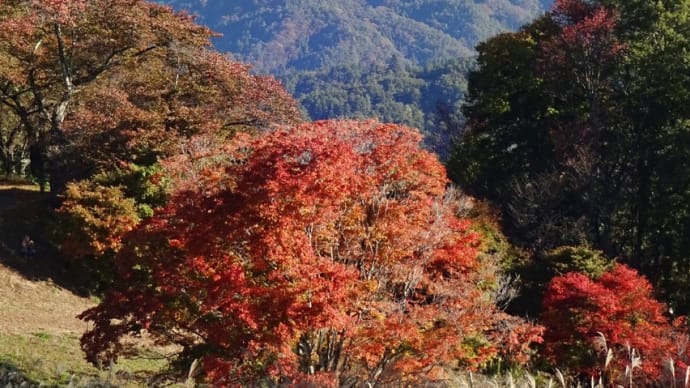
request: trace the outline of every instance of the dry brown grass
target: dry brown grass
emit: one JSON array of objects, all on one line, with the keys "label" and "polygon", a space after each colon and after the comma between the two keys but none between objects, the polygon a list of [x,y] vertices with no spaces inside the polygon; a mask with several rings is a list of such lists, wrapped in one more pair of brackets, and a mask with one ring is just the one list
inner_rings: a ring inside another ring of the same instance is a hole
[{"label": "dry brown grass", "polygon": [[34,192],[40,191],[39,187],[37,185],[21,183],[17,183],[1,182],[0,180],[0,190],[18,190]]},{"label": "dry brown grass", "polygon": [[18,334],[44,331],[53,334],[81,334],[86,328],[86,323],[76,318],[79,313],[95,305],[93,301],[73,294],[49,281],[30,281],[14,271],[0,265],[0,312],[0,334]]},{"label": "dry brown grass", "polygon": [[159,373],[163,372],[168,363],[163,357],[168,349],[152,348],[149,341],[144,341],[135,348],[133,356],[127,359],[121,359],[118,364],[106,365],[102,371],[87,363],[79,345],[79,338],[87,328],[87,324],[75,317],[86,309],[95,305],[95,300],[77,296],[49,281],[32,281],[25,278],[20,274],[0,264],[0,351],[0,367],[10,366],[17,369],[30,380],[49,386],[70,386],[77,387],[108,386],[135,387],[152,386],[160,378]]},{"label": "dry brown grass", "polygon": [[[79,289],[79,279],[50,246],[45,234],[47,220],[50,215],[50,206],[45,195],[38,192],[35,186],[12,185],[0,182],[0,386],[5,386],[2,380],[8,369],[32,381],[47,386],[64,386],[79,387],[112,386],[132,387],[156,385],[157,374],[166,368],[167,361],[157,357],[167,349],[153,349],[148,342],[141,343],[135,350],[131,359],[121,359],[117,365],[106,365],[102,371],[87,363],[78,340],[89,326],[75,316],[96,304],[96,299],[77,295],[72,290]],[[31,258],[22,257],[18,250],[23,234],[30,234],[37,242],[37,254]]]}]

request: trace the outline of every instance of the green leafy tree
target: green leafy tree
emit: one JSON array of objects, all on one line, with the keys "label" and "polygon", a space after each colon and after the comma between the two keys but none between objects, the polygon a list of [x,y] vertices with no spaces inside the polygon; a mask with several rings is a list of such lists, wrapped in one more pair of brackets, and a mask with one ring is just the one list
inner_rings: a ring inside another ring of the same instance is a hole
[{"label": "green leafy tree", "polygon": [[454,150],[449,161],[449,173],[453,179],[475,194],[495,199],[507,192],[512,180],[533,171],[539,172],[547,169],[553,153],[553,147],[548,137],[550,106],[553,97],[542,91],[545,81],[539,74],[539,47],[534,37],[551,34],[553,23],[547,19],[542,19],[519,32],[501,34],[478,46],[477,70],[469,72],[467,102],[463,110],[467,120],[467,127],[459,145]]},{"label": "green leafy tree", "polygon": [[688,37],[688,1],[651,3],[643,2],[559,0],[549,14],[518,32],[493,38],[479,47],[479,66],[470,76],[468,104],[465,109],[468,124],[465,134],[457,144],[450,164],[451,176],[472,192],[497,202],[503,211],[506,229],[514,242],[537,251],[547,251],[563,245],[588,245],[601,250],[609,257],[621,257],[646,275],[684,312],[690,307],[687,297],[679,291],[689,283],[690,248],[687,243],[690,170],[687,166],[689,104]]}]

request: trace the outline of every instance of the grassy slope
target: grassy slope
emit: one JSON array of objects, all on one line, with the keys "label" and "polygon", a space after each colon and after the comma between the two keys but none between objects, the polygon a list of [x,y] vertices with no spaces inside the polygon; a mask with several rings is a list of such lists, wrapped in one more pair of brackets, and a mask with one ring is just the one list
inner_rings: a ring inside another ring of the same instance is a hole
[{"label": "grassy slope", "polygon": [[[72,277],[68,268],[61,264],[42,236],[43,222],[48,212],[44,195],[37,192],[31,187],[10,187],[0,185],[0,387],[8,382],[8,374],[37,384],[52,386],[93,386],[100,385],[135,386],[148,386],[154,384],[153,375],[164,367],[165,361],[151,359],[142,353],[136,358],[123,360],[108,371],[99,370],[86,362],[79,346],[79,338],[88,325],[75,316],[96,303],[92,298],[77,295],[68,289],[78,289],[78,278]],[[37,255],[30,259],[20,257],[18,250],[23,234],[29,234],[37,242]]]}]

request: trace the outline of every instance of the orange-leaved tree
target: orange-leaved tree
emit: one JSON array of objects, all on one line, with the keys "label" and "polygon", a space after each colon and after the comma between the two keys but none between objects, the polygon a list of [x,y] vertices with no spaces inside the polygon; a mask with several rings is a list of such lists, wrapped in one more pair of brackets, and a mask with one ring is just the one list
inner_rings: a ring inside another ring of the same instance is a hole
[{"label": "orange-leaved tree", "polygon": [[671,321],[665,314],[667,307],[654,298],[652,287],[648,280],[634,270],[622,264],[616,264],[613,268],[594,279],[582,273],[572,272],[552,279],[545,294],[541,322],[546,328],[544,337],[546,357],[555,364],[566,367],[574,371],[588,376],[601,377],[607,384],[627,384],[632,380],[638,384],[650,384],[660,381],[664,369],[670,361],[682,366],[688,363],[687,330],[682,319]]},{"label": "orange-leaved tree", "polygon": [[[299,113],[294,100],[275,79],[250,74],[248,67],[210,49],[211,31],[193,22],[193,18],[156,3],[139,0],[14,0],[0,2],[0,97],[4,125],[12,129],[13,136],[28,147],[32,174],[45,189],[49,180],[51,192],[62,196],[60,242],[65,254],[77,258],[112,254],[119,246],[120,233],[129,228],[134,220],[151,214],[151,208],[161,204],[161,196],[150,194],[163,189],[142,177],[156,168],[157,161],[180,152],[188,137],[203,135],[217,142],[223,142],[238,132],[262,130],[276,124],[287,124],[299,121]],[[122,206],[122,196],[135,201],[135,208]],[[103,218],[107,214],[119,216]]]},{"label": "orange-leaved tree", "polygon": [[[94,84],[84,88],[82,103],[73,109],[63,124],[64,145],[60,150],[61,167],[69,167],[71,179],[82,179],[80,183],[68,184],[69,189],[63,193],[60,211],[63,240],[80,250],[80,255],[73,249],[63,251],[74,258],[91,257],[114,252],[95,252],[87,248],[105,239],[116,241],[121,237],[121,228],[98,228],[91,222],[98,219],[98,211],[117,211],[120,205],[117,197],[110,197],[111,202],[101,201],[99,210],[79,202],[83,199],[106,191],[121,190],[126,197],[135,201],[139,217],[151,216],[153,208],[161,205],[165,199],[166,174],[157,166],[158,160],[184,155],[202,139],[209,146],[207,151],[213,152],[238,133],[256,133],[275,125],[299,122],[299,116],[294,99],[272,78],[250,75],[248,66],[234,62],[219,54],[189,47],[184,53],[177,54],[175,65],[153,54],[138,64],[146,71],[133,69],[113,75],[114,80],[104,75],[103,80],[108,79],[108,87]],[[92,233],[97,228],[103,233],[97,236]]]},{"label": "orange-leaved tree", "polygon": [[457,193],[448,189],[445,170],[434,155],[419,148],[420,134],[406,127],[372,121],[324,121],[276,130],[255,138],[238,140],[234,150],[227,150],[225,161],[215,160],[190,172],[191,183],[181,184],[167,206],[131,233],[117,259],[119,282],[100,305],[80,315],[93,326],[82,338],[82,346],[92,363],[114,358],[123,351],[123,336],[145,330],[158,341],[182,345],[181,362],[201,359],[206,381],[222,385],[252,385],[260,382],[365,385],[420,382],[444,377],[444,369],[460,362],[471,368],[501,356],[524,362],[529,343],[539,339],[540,329],[503,313],[493,305],[492,288],[497,276],[477,256],[478,235],[469,232],[471,221],[457,217]]},{"label": "orange-leaved tree", "polygon": [[0,100],[5,108],[2,112],[12,117],[24,134],[31,158],[31,171],[44,189],[49,181],[51,192],[58,194],[70,179],[84,178],[103,163],[123,157],[129,160],[152,159],[176,142],[173,135],[194,133],[201,128],[231,131],[248,126],[255,126],[299,115],[294,102],[274,79],[249,75],[247,66],[236,63],[210,49],[211,31],[193,22],[192,17],[156,3],[142,0],[10,0],[0,2]]}]

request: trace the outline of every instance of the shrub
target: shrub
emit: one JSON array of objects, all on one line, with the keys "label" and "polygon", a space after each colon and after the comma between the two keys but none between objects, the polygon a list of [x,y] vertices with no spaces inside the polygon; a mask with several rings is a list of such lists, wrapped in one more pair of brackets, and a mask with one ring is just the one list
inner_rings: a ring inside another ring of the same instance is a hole
[{"label": "shrub", "polygon": [[570,272],[553,279],[548,286],[543,302],[541,322],[547,328],[544,337],[546,358],[556,365],[565,366],[575,372],[588,376],[600,377],[609,384],[624,382],[626,367],[633,369],[631,358],[635,355],[641,356],[642,364],[632,373],[639,373],[638,383],[649,384],[660,379],[663,366],[670,359],[684,361],[686,350],[677,346],[685,335],[682,321],[671,322],[663,315],[667,310],[665,305],[654,299],[651,284],[634,270],[622,264],[618,264],[595,279],[581,272]]},{"label": "shrub", "polygon": [[580,272],[594,279],[601,277],[607,271],[611,269],[614,265],[613,261],[605,257],[601,251],[592,249],[590,247],[579,245],[581,246],[565,246],[554,249],[545,254],[543,260],[549,273],[560,276],[570,272]]},{"label": "shrub", "polygon": [[63,198],[63,202],[58,211],[61,220],[60,233],[62,237],[62,250],[64,254],[73,259],[94,258],[109,254],[113,255],[119,251],[123,234],[133,229],[140,221],[138,210],[134,200],[125,196],[121,187],[117,186],[103,186],[90,180],[68,183]]}]

